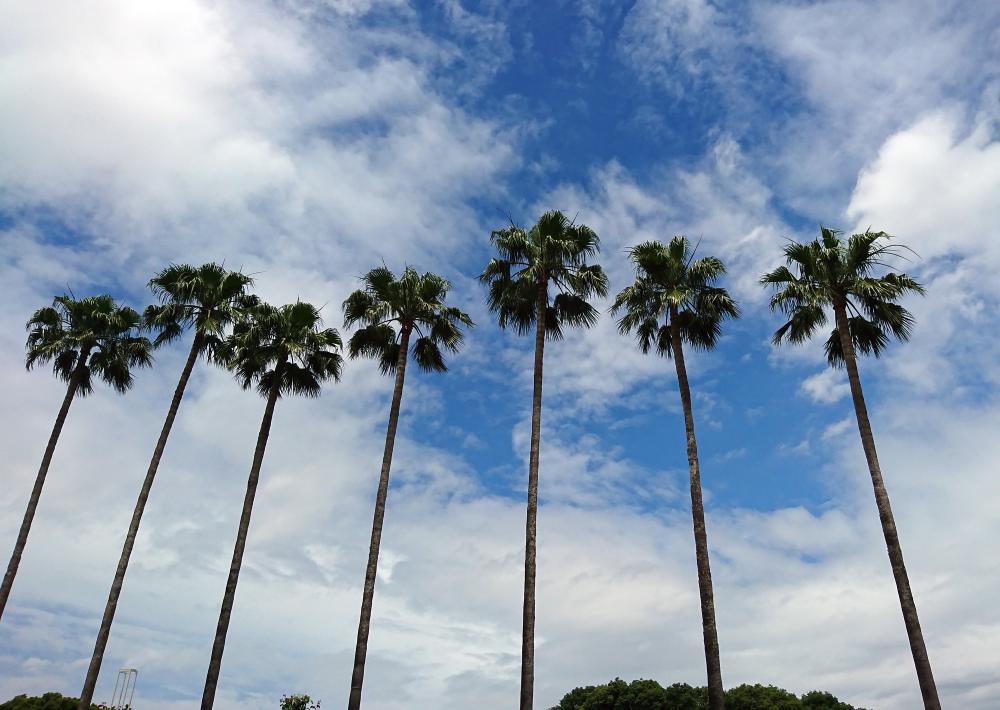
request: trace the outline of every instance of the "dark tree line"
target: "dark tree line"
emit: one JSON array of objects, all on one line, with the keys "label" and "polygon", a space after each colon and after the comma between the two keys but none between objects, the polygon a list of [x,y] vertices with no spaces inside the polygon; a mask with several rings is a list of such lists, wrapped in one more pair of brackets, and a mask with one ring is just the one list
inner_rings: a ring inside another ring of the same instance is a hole
[{"label": "dark tree line", "polygon": [[[595,686],[579,687],[566,694],[559,703],[549,710],[708,710],[710,692],[707,687],[693,687],[687,684],[679,683],[664,687],[654,680],[636,680],[629,683],[618,678],[606,684]],[[726,710],[865,710],[840,701],[830,693],[821,691],[812,691],[800,696],[775,686],[749,685],[745,684],[731,688],[723,694]]]}]

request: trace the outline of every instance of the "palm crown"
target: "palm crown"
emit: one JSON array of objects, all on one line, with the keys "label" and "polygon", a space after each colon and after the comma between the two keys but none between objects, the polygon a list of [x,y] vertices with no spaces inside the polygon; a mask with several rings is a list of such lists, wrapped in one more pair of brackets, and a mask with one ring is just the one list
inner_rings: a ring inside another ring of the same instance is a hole
[{"label": "palm crown", "polygon": [[158,347],[179,337],[186,328],[193,327],[200,338],[199,349],[212,354],[223,338],[225,331],[238,317],[249,287],[253,282],[252,278],[239,272],[228,271],[219,264],[209,263],[198,267],[182,264],[173,264],[162,270],[149,281],[149,287],[160,301],[159,305],[148,306],[142,316],[146,328],[160,330],[153,344]]},{"label": "palm crown", "polygon": [[26,366],[29,370],[39,363],[52,362],[54,374],[68,383],[74,376],[78,377],[76,393],[83,397],[93,391],[92,375],[96,375],[119,392],[125,393],[133,384],[132,368],[149,366],[152,361],[149,339],[138,335],[142,317],[132,308],[117,305],[111,295],[100,295],[77,300],[70,295],[55,297],[52,306],[38,309],[27,323]]},{"label": "palm crown", "polygon": [[669,357],[671,353],[671,324],[677,324],[682,341],[708,350],[714,347],[721,333],[721,324],[725,319],[739,317],[739,307],[725,289],[712,284],[726,272],[723,263],[714,256],[694,260],[695,249],[686,236],[675,236],[668,245],[655,241],[644,242],[629,250],[629,257],[635,263],[636,281],[618,294],[612,306],[612,313],[625,312],[619,321],[619,329],[624,335],[635,330],[640,349],[645,353],[655,346],[658,353]]},{"label": "palm crown", "polygon": [[339,353],[342,343],[339,333],[333,328],[322,328],[322,320],[317,308],[311,304],[302,302],[276,307],[247,296],[247,310],[235,324],[232,333],[219,347],[219,356],[235,374],[243,389],[248,389],[256,383],[258,392],[265,397],[276,387],[278,396],[292,394],[314,397],[320,394],[323,381],[340,379],[343,358]]},{"label": "palm crown", "polygon": [[[845,309],[853,346],[857,352],[879,356],[893,336],[900,341],[908,340],[913,322],[912,314],[896,301],[909,292],[924,294],[923,286],[905,274],[890,272],[878,277],[873,274],[879,269],[891,268],[886,259],[905,256],[906,247],[889,243],[891,237],[884,232],[866,232],[852,235],[845,241],[838,230],[821,227],[821,238],[807,243],[790,242],[784,250],[787,263],[762,276],[761,284],[774,286],[776,292],[770,301],[771,308],[786,314],[790,319],[774,333],[772,340],[775,345],[786,339],[794,344],[810,338],[816,330],[827,323],[826,307]],[[844,364],[843,346],[835,327],[824,345],[829,362],[837,367]]]},{"label": "palm crown", "polygon": [[343,303],[345,327],[362,324],[349,340],[348,349],[351,357],[369,357],[377,360],[384,375],[394,372],[398,361],[401,335],[415,330],[418,336],[410,350],[416,363],[424,371],[443,371],[447,369],[441,348],[453,353],[458,351],[465,337],[460,326],[470,327],[474,325],[470,317],[457,308],[446,306],[445,300],[451,285],[447,280],[433,273],[420,274],[411,267],[406,267],[399,279],[385,266],[373,269],[362,277],[363,287],[352,293]]},{"label": "palm crown", "polygon": [[[590,327],[596,323],[599,312],[586,300],[594,296],[604,297],[607,292],[607,277],[599,265],[587,263],[587,259],[599,253],[599,236],[586,225],[572,223],[561,211],[549,211],[542,215],[537,224],[528,231],[514,225],[491,232],[491,241],[500,256],[490,260],[479,280],[489,285],[488,306],[497,315],[500,327],[512,326],[519,334],[526,334],[536,322],[540,288],[546,289],[544,323],[546,335],[554,339],[562,338],[562,325]],[[547,288],[551,284],[559,291],[549,305]]]}]

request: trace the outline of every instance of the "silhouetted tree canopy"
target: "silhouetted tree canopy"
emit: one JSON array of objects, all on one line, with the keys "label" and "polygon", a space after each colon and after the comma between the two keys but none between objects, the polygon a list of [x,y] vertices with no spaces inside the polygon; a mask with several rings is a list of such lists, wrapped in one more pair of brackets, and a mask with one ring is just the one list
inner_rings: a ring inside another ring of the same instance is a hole
[{"label": "silhouetted tree canopy", "polygon": [[[55,692],[50,692],[40,696],[29,696],[22,694],[0,704],[0,710],[77,710],[79,698],[68,697]],[[93,705],[92,707],[96,710],[101,706]]]},{"label": "silhouetted tree canopy", "polygon": [[[708,707],[707,688],[678,683],[665,688],[655,681],[642,679],[628,683],[620,678],[603,685],[579,687],[566,694],[557,706],[550,710],[704,710]],[[842,702],[828,692],[812,691],[800,697],[781,688],[757,684],[739,686],[729,689],[725,694],[726,710],[865,710]]]},{"label": "silhouetted tree canopy", "polygon": [[309,695],[301,694],[292,694],[294,695],[282,696],[280,703],[280,710],[320,710],[320,701],[313,702]]}]

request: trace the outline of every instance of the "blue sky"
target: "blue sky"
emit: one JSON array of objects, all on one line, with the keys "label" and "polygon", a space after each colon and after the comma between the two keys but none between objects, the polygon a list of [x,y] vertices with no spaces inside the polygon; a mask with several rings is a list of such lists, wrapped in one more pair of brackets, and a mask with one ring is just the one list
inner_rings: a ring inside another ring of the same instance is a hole
[{"label": "blue sky", "polygon": [[[407,382],[377,589],[364,704],[373,709],[508,707],[516,693],[531,355],[528,339],[497,330],[475,278],[490,255],[488,234],[510,216],[527,225],[545,209],[560,208],[598,231],[613,292],[631,281],[625,250],[640,241],[686,233],[730,266],[725,283],[744,308],[716,352],[690,354],[725,681],[829,689],[852,704],[910,709],[919,698],[845,384],[824,362],[820,342],[776,351],[767,341],[778,324],[756,279],[779,262],[784,239],[812,239],[821,224],[852,230],[886,229],[921,254],[905,268],[927,285],[927,297],[907,303],[918,319],[912,342],[861,366],[879,447],[941,696],[947,706],[989,709],[1000,694],[1000,574],[985,542],[999,535],[996,431],[1000,423],[997,320],[1000,225],[1000,12],[992,2],[513,2],[369,0],[275,0],[269,2],[5,3],[0,0],[0,318],[0,371],[9,406],[0,409],[5,486],[0,491],[0,535],[13,540],[62,388],[47,373],[23,371],[23,321],[57,292],[109,292],[139,308],[150,273],[170,262],[220,260],[253,273],[265,299],[322,303],[328,324],[341,327],[339,305],[365,270],[381,262],[443,273],[477,325],[446,375],[412,375]],[[541,477],[537,705],[546,708],[572,687],[620,677],[704,683],[679,401],[670,361],[640,354],[608,318],[547,348]],[[284,692],[308,692],[332,706],[345,698],[390,384],[371,363],[357,362],[318,401],[282,401],[268,450],[218,694],[221,708],[270,708]],[[190,708],[200,693],[261,406],[225,374],[205,366],[196,371],[157,480],[113,631],[97,698],[109,697],[117,666],[137,666],[143,708]],[[0,696],[51,689],[77,694],[141,473],[181,363],[181,349],[163,351],[125,399],[104,391],[73,405],[0,634]]]}]

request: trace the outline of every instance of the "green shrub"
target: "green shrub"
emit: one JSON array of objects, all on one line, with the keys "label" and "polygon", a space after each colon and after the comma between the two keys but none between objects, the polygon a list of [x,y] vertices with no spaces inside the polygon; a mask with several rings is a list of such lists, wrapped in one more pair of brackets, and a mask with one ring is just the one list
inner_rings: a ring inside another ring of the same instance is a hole
[{"label": "green shrub", "polygon": [[[65,696],[54,692],[50,692],[38,697],[34,696],[20,695],[0,704],[0,710],[77,710],[79,703],[79,699]],[[91,705],[96,710],[99,706]]]},{"label": "green shrub", "polygon": [[727,710],[801,710],[802,706],[798,697],[794,694],[774,686],[765,686],[757,684],[736,686],[725,693]]},{"label": "green shrub", "polygon": [[309,695],[305,695],[293,694],[294,695],[282,696],[280,703],[280,710],[320,710],[320,700],[313,703]]},{"label": "green shrub", "polygon": [[[707,689],[683,684],[675,684],[665,688],[654,680],[638,680],[628,683],[618,678],[605,685],[580,687],[568,692],[553,710],[706,710],[708,706]],[[779,687],[756,684],[736,686],[725,693],[727,710],[864,710],[841,702],[832,694],[820,691],[812,691],[800,697]]]}]

